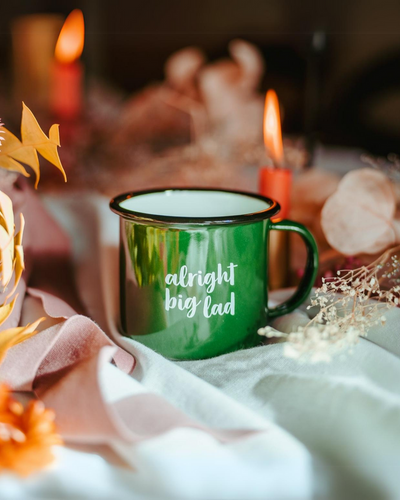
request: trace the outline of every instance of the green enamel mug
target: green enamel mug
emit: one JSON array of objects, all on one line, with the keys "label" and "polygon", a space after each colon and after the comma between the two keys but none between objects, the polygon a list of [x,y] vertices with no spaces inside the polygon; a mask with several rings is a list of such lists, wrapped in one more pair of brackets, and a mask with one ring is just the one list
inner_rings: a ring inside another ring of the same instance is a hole
[{"label": "green enamel mug", "polygon": [[[257,345],[262,341],[256,331],[273,318],[291,312],[307,298],[315,279],[318,265],[318,250],[312,234],[301,224],[286,220],[273,222],[280,209],[277,202],[259,195],[245,192],[195,188],[189,189],[184,188],[124,193],[110,201],[110,208],[120,216],[120,326],[123,334],[144,344],[164,356],[176,360],[202,359]],[[301,236],[307,248],[307,262],[302,280],[291,298],[274,308],[268,308],[268,236],[270,231],[293,231]]]}]

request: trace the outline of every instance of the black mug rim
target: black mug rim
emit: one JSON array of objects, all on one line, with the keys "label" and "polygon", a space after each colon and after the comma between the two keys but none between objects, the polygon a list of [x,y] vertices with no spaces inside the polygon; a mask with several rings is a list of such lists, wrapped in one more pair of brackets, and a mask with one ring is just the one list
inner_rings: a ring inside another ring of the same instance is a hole
[{"label": "black mug rim", "polygon": [[[126,192],[112,198],[109,205],[111,210],[118,215],[125,219],[140,223],[163,223],[204,225],[248,223],[261,221],[275,216],[280,211],[280,207],[279,203],[272,199],[256,193],[237,190],[197,187],[173,187],[169,188],[165,188],[135,191]],[[229,216],[209,217],[196,217],[170,216],[138,212],[126,209],[120,206],[120,203],[130,198],[142,195],[167,192],[170,191],[202,191],[228,193],[250,197],[267,202],[270,206],[264,210],[250,213]]]}]

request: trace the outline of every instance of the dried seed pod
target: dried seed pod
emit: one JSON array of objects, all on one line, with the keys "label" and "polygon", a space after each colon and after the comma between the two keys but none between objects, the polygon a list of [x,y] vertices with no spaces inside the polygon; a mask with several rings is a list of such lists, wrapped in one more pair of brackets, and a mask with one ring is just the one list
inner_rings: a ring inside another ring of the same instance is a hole
[{"label": "dried seed pod", "polygon": [[393,186],[390,180],[382,172],[369,168],[351,171],[343,177],[335,193],[328,198],[322,210],[321,217],[322,228],[328,242],[333,248],[346,255],[356,255],[361,253],[374,254],[384,250],[400,241],[400,222],[394,220],[396,205],[396,200]]}]

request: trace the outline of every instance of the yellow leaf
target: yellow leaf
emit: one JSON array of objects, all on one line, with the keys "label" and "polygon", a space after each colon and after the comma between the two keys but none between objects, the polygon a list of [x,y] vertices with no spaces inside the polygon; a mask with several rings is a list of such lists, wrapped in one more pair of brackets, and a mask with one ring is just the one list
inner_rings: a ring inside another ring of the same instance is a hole
[{"label": "yellow leaf", "polygon": [[50,140],[59,146],[60,146],[59,125],[57,124],[53,124],[50,129],[49,132],[49,136]]},{"label": "yellow leaf", "polygon": [[9,282],[12,276],[13,269],[14,255],[14,250],[13,235],[10,236],[2,225],[0,225],[0,281],[4,289]]},{"label": "yellow leaf", "polygon": [[7,352],[10,348],[31,337],[37,333],[36,328],[46,318],[41,318],[31,324],[29,324],[24,327],[19,327],[7,329],[0,332],[0,363],[2,362]]},{"label": "yellow leaf", "polygon": [[29,165],[36,173],[39,169],[39,163],[36,151],[32,146],[24,146],[20,140],[5,128],[1,126],[1,130],[3,133],[4,142],[2,145],[0,152],[0,166],[10,170],[19,172],[26,176],[30,176],[19,162]]},{"label": "yellow leaf", "polygon": [[53,125],[50,130],[50,139],[45,135],[31,110],[23,102],[23,108],[21,126],[21,135],[23,146],[32,146],[46,159],[61,171],[66,182],[66,175],[61,163],[58,153],[59,140],[58,125]]},{"label": "yellow leaf", "polygon": [[4,228],[10,236],[14,230],[14,215],[12,201],[4,192],[0,191],[0,213],[4,222]]},{"label": "yellow leaf", "polygon": [[12,311],[14,307],[17,296],[10,302],[11,303],[1,306],[0,307],[0,325],[8,318]]},{"label": "yellow leaf", "polygon": [[11,171],[17,172],[21,174],[26,177],[30,177],[30,175],[22,165],[12,158],[6,156],[2,156],[2,154],[0,151],[0,167]]},{"label": "yellow leaf", "polygon": [[49,137],[43,132],[39,124],[30,109],[23,102],[23,107],[21,125],[21,141],[4,127],[0,127],[4,140],[0,152],[0,167],[10,170],[18,172],[25,176],[29,175],[22,163],[32,168],[36,175],[35,188],[37,187],[40,177],[40,169],[38,153],[59,169],[62,173],[66,182],[66,175],[60,160],[57,149],[60,145],[58,125],[52,125],[49,132]]},{"label": "yellow leaf", "polygon": [[12,290],[8,294],[5,300],[8,300],[14,293],[18,285],[25,267],[24,262],[24,254],[22,245],[16,245],[15,248],[15,257],[13,265],[14,269],[14,284]]},{"label": "yellow leaf", "polygon": [[20,213],[20,230],[16,236],[15,237],[15,246],[17,246],[22,245],[22,241],[25,225],[25,221],[24,217],[22,213]]},{"label": "yellow leaf", "polygon": [[[15,236],[15,229],[13,208],[11,199],[7,195],[0,191],[0,283],[4,291],[11,280],[14,270],[14,284],[11,291],[8,294],[5,300],[6,301],[13,295],[18,285],[24,269],[24,254],[22,244],[23,235],[25,224],[25,220],[22,212],[20,215],[20,231]],[[0,315],[0,325],[2,321]]]}]

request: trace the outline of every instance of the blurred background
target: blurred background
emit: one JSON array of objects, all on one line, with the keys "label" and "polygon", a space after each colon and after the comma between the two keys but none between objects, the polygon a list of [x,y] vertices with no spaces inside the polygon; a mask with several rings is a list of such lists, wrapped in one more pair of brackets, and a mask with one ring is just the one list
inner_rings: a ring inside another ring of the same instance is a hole
[{"label": "blurred background", "polygon": [[[21,99],[31,108],[47,135],[51,123],[60,123],[61,143],[60,157],[68,175],[68,188],[98,191],[109,196],[129,190],[174,186],[208,186],[257,191],[279,200],[282,212],[307,225],[317,237],[321,251],[330,249],[319,223],[319,214],[325,202],[336,190],[340,176],[348,171],[366,165],[360,159],[365,151],[375,157],[389,157],[388,173],[400,173],[400,78],[400,0],[206,0],[190,2],[186,0],[15,0],[2,3],[0,21],[0,116],[11,131],[19,135]],[[279,98],[272,110],[275,123],[275,134],[268,139],[265,133],[267,120],[263,114],[265,93],[274,88]],[[43,175],[42,188],[65,189],[60,174],[52,169]],[[281,190],[285,197],[281,199],[274,183],[282,166],[294,171]],[[56,41],[62,39],[72,54],[57,54]],[[72,16],[79,12],[72,24],[72,32],[62,32]],[[235,45],[229,44],[234,39],[242,39]],[[277,119],[280,110],[283,127]],[[324,173],[309,167],[322,167]],[[301,269],[298,261],[292,268]]]},{"label": "blurred background", "polygon": [[0,21],[0,85],[3,99],[12,97],[13,61],[12,26],[17,18],[33,13],[53,13],[61,15],[62,21],[75,7],[83,10],[86,28],[85,47],[82,57],[88,77],[95,77],[126,94],[163,79],[163,67],[168,55],[191,44],[202,48],[210,61],[227,55],[227,44],[233,38],[240,37],[257,45],[265,57],[266,67],[260,90],[275,87],[285,111],[284,130],[289,134],[303,133],[317,136],[324,143],[360,147],[374,154],[399,153],[400,119],[400,1],[348,0],[343,1],[285,0],[235,0],[225,1],[205,0],[194,2],[183,0],[149,0],[143,1],[125,0],[14,0],[2,3]]}]

